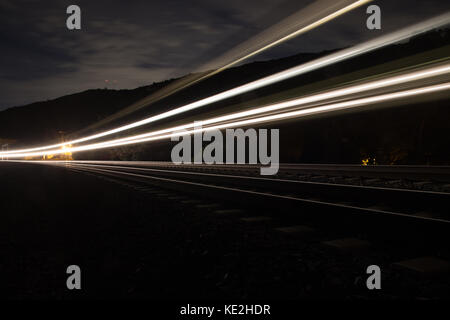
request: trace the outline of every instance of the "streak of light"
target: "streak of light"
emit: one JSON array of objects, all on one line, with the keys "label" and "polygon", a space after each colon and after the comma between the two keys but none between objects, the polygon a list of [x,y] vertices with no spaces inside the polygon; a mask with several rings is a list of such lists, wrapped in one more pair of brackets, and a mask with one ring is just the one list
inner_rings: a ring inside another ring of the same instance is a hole
[{"label": "streak of light", "polygon": [[[215,74],[224,70],[266,50],[282,43],[309,31],[334,19],[354,9],[373,0],[359,0],[348,5],[325,16],[284,36],[283,37],[249,53],[242,57],[237,59],[214,71],[210,74],[208,76]],[[279,31],[273,31],[278,28],[285,29],[281,26],[287,22],[283,21],[277,25],[256,37],[260,39],[269,38],[273,38],[273,32],[278,37]],[[308,18],[305,11],[301,10],[296,14],[292,15],[289,20],[294,20],[298,23],[306,18]],[[321,1],[324,3],[318,3],[322,6],[325,5],[329,6],[332,5],[332,1]],[[246,45],[245,44],[236,49],[240,52],[242,52]],[[312,12],[307,13],[311,14]]]},{"label": "streak of light", "polygon": [[[434,67],[430,67],[426,69],[397,76],[393,76],[388,78],[352,86],[340,89],[308,96],[266,106],[230,114],[209,119],[202,121],[198,121],[197,124],[203,126],[246,117],[268,112],[271,112],[296,106],[297,107],[307,104],[358,93],[390,86],[402,84],[407,82],[419,80],[447,73],[450,71],[450,64]],[[104,142],[105,143],[111,142],[113,143],[148,137],[175,131],[188,129],[193,127],[193,123],[179,126],[166,129],[123,138]],[[49,151],[44,152],[48,153]]]},{"label": "streak of light", "polygon": [[310,96],[299,98],[248,110],[225,115],[201,121],[196,121],[194,125],[191,123],[161,130],[146,133],[105,142],[106,143],[114,143],[139,139],[192,128],[195,126],[205,126],[213,124],[221,123],[232,120],[245,118],[250,116],[254,116],[259,114],[277,111],[292,107],[296,107],[335,98],[382,88],[389,86],[397,85],[412,81],[415,81],[443,74],[450,72],[450,64],[442,66],[435,67],[407,74],[362,84]]},{"label": "streak of light", "polygon": [[[419,95],[434,93],[450,89],[450,82],[424,87],[385,94],[359,99],[325,105],[265,116],[212,126],[204,128],[198,128],[150,137],[140,139],[104,142],[82,146],[69,148],[65,151],[75,152],[102,149],[159,140],[215,130],[237,127],[244,127],[250,125],[302,117],[318,114],[343,110],[352,108],[395,100],[403,99]],[[28,153],[20,153],[9,155],[9,158],[16,158],[40,156],[46,154],[47,152],[32,152]],[[53,154],[65,152],[64,150],[58,149],[47,151]]]},{"label": "streak of light", "polygon": [[355,46],[300,65],[278,73],[223,92],[194,102],[126,125],[85,137],[63,143],[33,148],[11,150],[0,154],[8,154],[29,152],[43,150],[60,147],[66,144],[75,144],[99,138],[131,129],[189,111],[244,93],[315,70],[356,56],[411,37],[449,23],[450,21],[450,12],[395,32]]},{"label": "streak of light", "polygon": [[372,0],[361,0],[357,1],[345,0],[321,0],[316,1],[286,18],[257,35],[242,43],[216,59],[199,67],[197,71],[190,75],[177,80],[147,97],[137,102],[113,115],[102,120],[88,127],[92,129],[138,110],[192,85],[197,83],[223,71],[249,58],[322,25]]}]

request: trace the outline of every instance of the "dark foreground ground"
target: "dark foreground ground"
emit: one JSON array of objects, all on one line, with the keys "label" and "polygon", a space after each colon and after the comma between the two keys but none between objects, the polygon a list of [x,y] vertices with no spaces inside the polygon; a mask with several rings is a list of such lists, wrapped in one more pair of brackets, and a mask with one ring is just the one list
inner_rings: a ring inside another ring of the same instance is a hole
[{"label": "dark foreground ground", "polygon": [[[0,290],[2,299],[146,298],[151,299],[176,299],[187,304],[196,300],[230,299],[237,301],[244,299],[311,299],[321,298],[342,299],[421,299],[450,298],[449,277],[431,277],[399,270],[391,265],[397,260],[412,258],[417,254],[412,240],[410,248],[388,249],[396,246],[395,239],[387,241],[383,246],[357,252],[344,253],[323,245],[322,241],[351,236],[367,237],[359,230],[333,228],[320,230],[313,236],[297,238],[274,231],[273,226],[263,221],[246,222],[241,219],[239,211],[221,211],[217,209],[233,209],[208,199],[207,193],[199,197],[199,202],[168,191],[144,192],[93,176],[69,171],[65,169],[31,164],[0,163]],[[368,290],[366,286],[366,267],[376,263],[383,269],[381,290]],[[66,267],[73,264],[80,265],[82,272],[82,289],[70,291],[66,287]],[[292,215],[292,208],[279,207],[275,212],[279,226],[283,224],[283,214]]]}]

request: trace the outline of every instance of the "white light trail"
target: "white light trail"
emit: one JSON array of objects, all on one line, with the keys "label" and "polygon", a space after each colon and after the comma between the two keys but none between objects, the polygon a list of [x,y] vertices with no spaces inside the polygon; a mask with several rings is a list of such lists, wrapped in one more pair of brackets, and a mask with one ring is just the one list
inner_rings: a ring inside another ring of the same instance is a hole
[{"label": "white light trail", "polygon": [[[266,50],[273,47],[309,31],[338,17],[350,11],[373,0],[359,0],[344,7],[322,18],[299,29],[283,37],[247,54],[246,55],[231,62],[207,75],[208,77],[224,70],[245,60]],[[272,28],[261,34],[259,38],[270,38],[270,33],[273,33]],[[294,15],[296,19],[300,18],[298,15]],[[303,15],[303,10],[298,13]]]},{"label": "white light trail", "polygon": [[141,126],[179,114],[189,111],[226,99],[266,86],[336,63],[374,50],[382,47],[411,37],[449,23],[450,21],[450,12],[423,22],[400,30],[395,32],[355,46],[300,65],[264,78],[249,83],[197,101],[147,118],[139,121],[110,130],[78,139],[57,144],[32,148],[13,150],[0,153],[4,155],[18,153],[37,151],[60,147],[69,144],[75,144],[96,139],[113,134]]},{"label": "white light trail", "polygon": [[380,80],[323,93],[291,100],[266,106],[226,115],[200,121],[196,121],[195,125],[191,123],[160,130],[109,141],[102,143],[114,143],[139,139],[192,128],[195,126],[204,126],[227,121],[253,116],[264,113],[276,111],[292,107],[299,107],[307,104],[345,96],[352,94],[356,94],[368,91],[406,83],[444,74],[450,72],[450,64],[441,66],[415,72],[411,72],[405,75],[396,76]]},{"label": "white light trail", "polygon": [[47,154],[60,154],[68,151],[75,152],[101,149],[153,141],[165,139],[177,136],[189,135],[213,130],[237,127],[242,127],[254,124],[284,120],[286,119],[302,117],[321,113],[332,112],[367,105],[395,100],[402,99],[419,95],[434,93],[450,89],[450,82],[442,84],[407,90],[364,98],[314,107],[272,115],[237,121],[231,123],[219,124],[211,127],[188,130],[150,137],[140,139],[116,141],[104,142],[82,146],[69,148],[65,150],[57,149],[46,152],[41,152],[19,153],[7,156],[10,158],[16,158],[40,156]]},{"label": "white light trail", "polygon": [[[406,83],[432,77],[441,75],[450,72],[450,64],[445,64],[434,67],[430,67],[426,69],[408,73],[362,84],[313,95],[299,98],[283,102],[239,112],[213,118],[197,122],[197,124],[203,126],[246,117],[268,112],[272,112],[291,107],[299,107],[311,103],[319,102],[334,98],[346,96],[352,94],[356,94],[368,91]],[[153,136],[175,131],[188,129],[193,127],[193,124],[187,124],[166,129],[114,140],[106,141],[101,143],[114,143]],[[51,151],[45,151],[40,154],[49,154]],[[63,146],[67,150],[67,145]],[[11,153],[4,156],[13,155]]]},{"label": "white light trail", "polygon": [[189,76],[183,77],[171,83],[154,93],[138,101],[114,114],[91,125],[87,128],[94,128],[131,113],[138,110],[205,79],[223,71],[230,67],[264,51],[311,30],[324,24],[350,11],[373,0],[317,0],[312,3],[253,37],[240,44],[219,57],[201,66],[192,72]]}]

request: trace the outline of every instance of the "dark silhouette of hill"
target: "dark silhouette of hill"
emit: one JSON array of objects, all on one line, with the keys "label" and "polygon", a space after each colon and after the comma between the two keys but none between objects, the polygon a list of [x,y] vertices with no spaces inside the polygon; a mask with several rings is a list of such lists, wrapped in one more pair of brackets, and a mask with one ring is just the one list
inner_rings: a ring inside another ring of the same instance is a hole
[{"label": "dark silhouette of hill", "polygon": [[132,90],[121,90],[95,89],[65,96],[52,100],[33,103],[25,106],[10,108],[4,111],[0,112],[0,138],[14,140],[19,144],[25,144],[60,139],[60,132],[67,134],[87,126],[94,122],[99,120],[135,101],[162,87],[167,82],[162,82],[147,87],[143,87]]},{"label": "dark silhouette of hill", "polygon": [[[430,104],[427,110],[427,121],[424,121],[423,108],[416,106],[408,110],[406,114],[392,112],[382,121],[372,121],[373,116],[362,116],[358,114],[350,114],[341,119],[335,117],[330,120],[313,120],[287,125],[292,135],[297,137],[294,142],[288,144],[283,161],[344,162],[357,162],[366,154],[370,157],[380,153],[385,155],[383,162],[412,162],[416,163],[427,162],[450,163],[448,152],[439,152],[449,141],[443,133],[450,125],[442,123],[442,119],[449,119],[450,115],[447,111],[448,100]],[[165,86],[173,79],[132,90],[119,90],[97,89],[69,95],[53,100],[33,103],[22,107],[16,107],[0,112],[0,141],[14,141],[10,147],[17,147],[23,145],[60,142],[62,132],[65,136],[75,133],[89,134],[93,131],[83,129],[115,113]],[[261,89],[209,106],[201,111],[207,111],[250,100],[374,66],[404,57],[429,51],[450,44],[450,34],[446,28],[418,36],[406,42],[389,46],[359,57],[343,62]],[[281,59],[251,63],[229,69],[223,72],[127,116],[108,124],[103,128],[96,128],[95,131],[126,123],[188,103],[319,57],[330,52],[304,53]],[[156,152],[157,147],[152,147],[153,153],[146,152],[147,146],[136,148],[132,157],[137,158],[154,159],[157,154],[171,154],[166,152]],[[117,154],[101,155],[90,153],[81,157],[98,157],[117,158]],[[364,131],[367,139],[349,139],[349,135],[358,135],[358,130]],[[434,156],[430,156],[430,150],[420,150],[418,143],[422,146],[431,142]],[[324,154],[323,150],[335,150],[340,144],[343,149]],[[330,121],[337,121],[341,127],[330,125]],[[394,130],[406,130],[407,134],[399,134]],[[179,120],[186,116],[184,114],[174,118]],[[308,134],[307,127],[311,129],[312,136]],[[316,150],[316,145],[321,145],[320,150]],[[396,155],[386,156],[392,152]],[[378,159],[384,158],[378,154]],[[366,131],[370,126],[371,132]],[[310,124],[314,123],[314,129]]]}]

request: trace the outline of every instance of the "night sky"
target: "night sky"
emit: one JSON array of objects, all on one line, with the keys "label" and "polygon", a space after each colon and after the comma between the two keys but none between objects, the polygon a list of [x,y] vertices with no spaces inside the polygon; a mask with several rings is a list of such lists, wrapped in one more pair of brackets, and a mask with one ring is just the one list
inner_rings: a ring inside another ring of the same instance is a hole
[{"label": "night sky", "polygon": [[[13,106],[54,98],[67,94],[95,88],[133,88],[196,71],[198,67],[310,3],[303,0],[163,0],[145,0],[115,1],[111,0],[67,1],[0,0],[0,94],[0,110]],[[382,31],[371,31],[366,28],[366,5],[319,28],[257,56],[252,60],[264,60],[286,56],[302,52],[313,52],[347,46],[422,20],[450,10],[450,1],[442,0],[387,0],[372,2],[382,8]],[[71,4],[80,5],[82,12],[82,31],[69,31],[66,27],[66,7]]]}]

